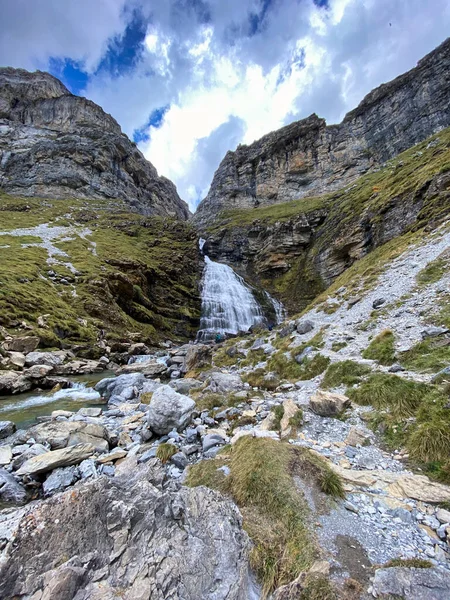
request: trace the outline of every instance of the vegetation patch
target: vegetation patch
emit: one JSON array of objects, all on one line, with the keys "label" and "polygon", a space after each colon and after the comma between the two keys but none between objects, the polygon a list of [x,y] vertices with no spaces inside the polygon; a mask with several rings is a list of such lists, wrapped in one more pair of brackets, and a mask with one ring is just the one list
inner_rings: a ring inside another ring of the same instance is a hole
[{"label": "vegetation patch", "polygon": [[440,338],[429,338],[417,344],[409,350],[401,354],[401,364],[409,370],[427,373],[436,373],[446,367],[450,364],[450,338]]},{"label": "vegetation patch", "polygon": [[348,345],[348,343],[343,341],[341,342],[336,341],[332,343],[331,347],[332,351],[337,352],[344,348]]},{"label": "vegetation patch", "polygon": [[368,366],[349,360],[333,363],[328,367],[321,385],[327,389],[340,386],[341,385],[352,386],[361,382],[362,378],[368,375],[372,371]]},{"label": "vegetation patch", "polygon": [[[305,380],[311,379],[322,373],[328,366],[330,359],[320,354],[316,354],[311,358],[306,357],[300,365],[288,355],[282,352],[277,352],[270,357],[267,364],[267,370],[275,373],[282,379],[286,379],[290,381]],[[301,348],[296,348],[295,352],[301,351]]]},{"label": "vegetation patch", "polygon": [[170,443],[162,443],[158,445],[156,452],[156,457],[164,464],[168,462],[172,456],[178,452],[178,450],[176,446]]},{"label": "vegetation patch", "polygon": [[448,252],[445,252],[445,254],[432,261],[422,270],[417,274],[416,279],[418,285],[422,287],[425,286],[430,285],[438,281],[448,272],[449,260]]},{"label": "vegetation patch", "polygon": [[375,360],[382,365],[392,365],[395,361],[395,336],[391,330],[386,329],[379,334],[372,340],[367,349],[363,351],[362,356],[367,359]]},{"label": "vegetation patch", "polygon": [[397,567],[416,568],[432,568],[433,564],[428,560],[417,558],[406,559],[398,558],[394,558],[384,564],[381,568],[393,568]]}]

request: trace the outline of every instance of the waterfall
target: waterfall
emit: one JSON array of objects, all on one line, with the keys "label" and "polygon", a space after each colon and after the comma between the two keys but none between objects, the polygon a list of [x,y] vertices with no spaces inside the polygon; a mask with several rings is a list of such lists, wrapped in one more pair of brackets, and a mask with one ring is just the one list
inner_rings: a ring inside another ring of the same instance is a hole
[{"label": "waterfall", "polygon": [[[240,276],[235,273],[232,268],[227,265],[213,261],[205,254],[205,267],[202,282],[202,299],[200,329],[197,340],[209,340],[214,338],[216,334],[235,334],[248,331],[252,326],[267,323],[262,307],[255,298],[251,289]],[[266,293],[278,319],[282,312],[282,305]],[[206,240],[200,239],[199,244],[200,250],[202,250]]]}]

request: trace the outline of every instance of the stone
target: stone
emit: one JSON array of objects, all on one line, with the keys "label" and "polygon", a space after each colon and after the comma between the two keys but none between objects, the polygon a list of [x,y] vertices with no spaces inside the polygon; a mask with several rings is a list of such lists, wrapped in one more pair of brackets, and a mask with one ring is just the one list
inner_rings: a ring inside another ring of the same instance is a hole
[{"label": "stone", "polygon": [[117,460],[121,459],[127,456],[128,452],[122,448],[116,447],[110,452],[101,456],[96,459],[99,464],[103,464],[109,462],[113,462]]},{"label": "stone", "polygon": [[179,393],[186,395],[188,395],[191,390],[200,388],[203,385],[202,382],[192,378],[181,378],[183,379],[178,379],[170,383],[171,387],[172,387]]},{"label": "stone", "polygon": [[107,440],[102,438],[91,435],[82,431],[78,431],[70,434],[67,443],[67,447],[74,446],[82,444],[88,444],[92,445],[97,453],[103,453],[109,451],[109,444]]},{"label": "stone", "polygon": [[31,352],[26,355],[25,362],[26,366],[45,365],[54,367],[63,363],[66,357],[66,352],[62,351],[57,351],[55,352]]},{"label": "stone", "polygon": [[335,417],[341,414],[344,410],[350,406],[350,401],[348,397],[342,394],[340,394],[318,390],[315,395],[312,396],[310,400],[310,408],[317,414],[324,417]]},{"label": "stone", "polygon": [[286,399],[283,403],[284,414],[280,422],[280,437],[283,439],[288,438],[293,432],[293,428],[290,422],[292,418],[296,417],[296,415],[300,412],[300,408],[296,405],[292,399]]},{"label": "stone", "polygon": [[396,568],[377,569],[372,583],[373,595],[378,598],[388,600],[393,597],[400,598],[404,600],[448,600],[450,597],[450,571],[442,567],[426,568],[416,568],[394,567]]},{"label": "stone", "polygon": [[394,373],[400,372],[405,370],[403,366],[398,363],[394,363],[388,370],[389,372]]},{"label": "stone", "polygon": [[182,470],[185,469],[189,462],[186,457],[186,455],[182,452],[178,452],[171,457],[171,462],[178,468]]},{"label": "stone", "polygon": [[46,377],[50,373],[53,371],[53,367],[46,365],[35,365],[28,368],[23,371],[23,375],[28,379],[42,379]]},{"label": "stone", "polygon": [[98,438],[99,443],[103,440],[109,441],[109,434],[106,428],[100,424],[92,423],[88,423],[83,420],[75,421],[70,421],[65,420],[61,421],[52,421],[39,424],[28,429],[26,434],[28,439],[33,437],[36,442],[43,444],[49,444],[52,449],[62,448],[68,445],[70,436],[77,433],[81,433]]},{"label": "stone", "polygon": [[203,437],[202,442],[202,448],[203,452],[206,452],[212,448],[216,446],[225,445],[226,441],[223,437],[217,434],[208,434]]},{"label": "stone", "polygon": [[446,510],[442,508],[439,508],[436,513],[436,517],[440,523],[445,524],[450,524],[450,511]]},{"label": "stone", "polygon": [[444,327],[432,326],[427,328],[421,332],[422,338],[425,339],[431,337],[436,337],[442,335],[443,335],[449,332],[449,330]]},{"label": "stone", "polygon": [[13,456],[11,446],[0,446],[0,466],[4,466],[8,465],[11,461]]},{"label": "stone", "polygon": [[207,381],[209,386],[206,388],[210,390],[214,393],[225,393],[239,391],[243,389],[243,383],[240,376],[236,374],[223,373],[219,372],[215,372],[210,374]]},{"label": "stone", "polygon": [[381,307],[386,302],[385,298],[381,298],[378,298],[373,301],[372,306],[375,309],[377,309]]},{"label": "stone", "polygon": [[66,419],[72,418],[71,417],[75,414],[71,411],[61,410],[56,410],[51,412],[51,420],[55,420],[62,417]]},{"label": "stone", "polygon": [[92,418],[100,417],[102,413],[102,409],[98,407],[83,407],[85,408],[81,408],[78,412],[79,415],[87,417],[94,417]]},{"label": "stone", "polygon": [[14,366],[21,368],[23,368],[25,364],[25,356],[23,353],[17,352],[8,352],[8,363]]},{"label": "stone", "polygon": [[29,459],[33,457],[39,455],[44,454],[49,451],[44,445],[36,443],[29,447],[23,452],[14,458],[12,462],[12,466],[13,470],[17,470]]},{"label": "stone", "polygon": [[0,439],[2,439],[6,438],[15,433],[16,429],[16,424],[11,421],[0,421]]},{"label": "stone", "polygon": [[0,500],[4,502],[21,503],[25,502],[27,498],[27,494],[25,488],[17,481],[13,475],[4,469],[0,467]]},{"label": "stone", "polygon": [[167,385],[163,385],[154,392],[149,405],[149,409],[147,413],[147,420],[149,428],[157,434],[162,435],[169,433],[174,428],[179,431],[184,428],[190,423],[195,406],[195,402],[187,396],[177,393],[174,389]]},{"label": "stone", "polygon": [[82,479],[95,478],[98,476],[97,471],[95,463],[92,459],[84,459],[79,465],[79,471]]},{"label": "stone", "polygon": [[297,333],[301,335],[307,334],[313,330],[315,326],[313,322],[309,320],[302,320],[304,321],[299,321],[296,326]]},{"label": "stone", "polygon": [[303,351],[295,356],[295,360],[298,364],[302,364],[307,356],[312,353],[315,349],[311,346],[307,346]]},{"label": "stone", "polygon": [[360,445],[362,446],[366,445],[370,442],[370,438],[360,429],[356,427],[352,426],[346,438],[345,443],[351,446],[356,446]]},{"label": "stone", "polygon": [[79,473],[78,468],[74,466],[69,466],[71,467],[58,468],[51,472],[51,473],[43,483],[43,488],[44,496],[48,496],[61,491],[73,484],[73,483],[79,479]]},{"label": "stone", "polygon": [[188,346],[186,354],[184,358],[183,372],[187,373],[195,369],[198,369],[206,367],[211,364],[212,358],[212,348],[210,345],[202,344],[192,344]]},{"label": "stone", "polygon": [[95,452],[95,448],[90,444],[81,444],[76,446],[72,446],[58,450],[54,450],[31,458],[24,463],[17,472],[18,475],[35,475],[53,470],[59,467],[71,466],[79,463],[90,456]]},{"label": "stone", "polygon": [[[53,498],[8,513],[4,522],[10,541],[3,550],[0,572],[0,597],[30,597],[48,600],[100,600],[116,597],[118,589],[123,598],[131,600],[165,600],[170,597],[186,600],[247,600],[250,587],[249,553],[251,546],[242,525],[242,517],[234,504],[217,492],[204,487],[163,487],[164,469],[153,460],[127,471],[112,478],[101,477],[84,481]],[[82,576],[74,577],[70,586],[62,584],[61,573],[69,566],[82,569]]]},{"label": "stone", "polygon": [[4,349],[13,352],[17,352],[21,353],[25,355],[33,351],[38,347],[39,343],[39,338],[35,336],[29,336],[27,337],[16,337],[3,343]]},{"label": "stone", "polygon": [[276,440],[279,440],[279,434],[275,431],[271,431],[263,430],[256,428],[250,429],[239,429],[235,431],[233,436],[229,442],[233,445],[241,438],[246,436],[250,436],[260,438],[268,438]]},{"label": "stone", "polygon": [[163,374],[167,369],[166,365],[153,359],[149,360],[150,361],[139,363],[135,363],[121,367],[117,372],[119,376],[123,374],[136,374],[138,373],[151,378],[155,378]]},{"label": "stone", "polygon": [[[19,374],[15,371],[0,371],[0,393],[12,393],[16,391],[17,387],[17,383],[19,379]],[[31,388],[31,385],[28,381],[28,386],[23,391]]]},{"label": "stone", "polygon": [[[95,389],[104,399],[109,400],[113,396],[121,396],[122,392],[129,387],[136,388],[141,391],[145,383],[148,383],[142,373],[133,373],[129,374],[120,375],[117,377],[103,379],[95,385]],[[148,391],[154,391],[153,390],[146,390]]]}]

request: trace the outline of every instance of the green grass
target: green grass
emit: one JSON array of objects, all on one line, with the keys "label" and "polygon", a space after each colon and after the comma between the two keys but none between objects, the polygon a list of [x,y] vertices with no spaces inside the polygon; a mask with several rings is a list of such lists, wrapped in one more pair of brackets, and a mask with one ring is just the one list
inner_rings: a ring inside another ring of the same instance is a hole
[{"label": "green grass", "polygon": [[379,410],[387,410],[393,415],[397,417],[402,418],[414,416],[422,401],[431,388],[428,385],[407,380],[395,375],[380,373],[373,373],[357,388],[353,388],[347,389],[347,395],[354,402],[360,405],[366,406],[370,405]]},{"label": "green grass", "polygon": [[450,364],[450,344],[448,338],[429,338],[417,344],[409,350],[401,354],[401,363],[406,369],[424,373],[436,373]]},{"label": "green grass", "polygon": [[[304,361],[300,364],[288,356],[283,352],[278,351],[271,356],[267,363],[267,371],[273,372],[277,373],[280,379],[285,379],[289,381],[306,380],[311,379],[322,373],[328,366],[330,359],[320,354],[316,354],[313,358],[306,357]],[[297,353],[300,349],[296,347],[295,352]]]},{"label": "green grass", "polygon": [[247,383],[252,387],[256,387],[270,391],[272,391],[276,389],[281,382],[277,376],[273,379],[266,379],[266,375],[270,372],[265,369],[257,369],[253,371],[242,376],[243,381]]},{"label": "green grass", "polygon": [[414,568],[432,568],[433,564],[428,560],[416,558],[406,559],[398,558],[394,558],[384,564],[381,568],[393,568],[397,567]]},{"label": "green grass", "polygon": [[346,347],[348,345],[347,342],[340,342],[336,341],[332,343],[331,347],[332,351],[337,352],[342,349]]},{"label": "green grass", "polygon": [[418,273],[416,277],[417,284],[422,287],[435,283],[441,279],[448,271],[449,261],[448,252],[447,252],[428,264],[425,268]]},{"label": "green grass", "polygon": [[352,386],[361,382],[362,378],[370,373],[371,369],[365,365],[349,360],[333,363],[328,367],[321,385],[328,389],[340,386],[341,385]]},{"label": "green grass", "polygon": [[178,452],[178,450],[176,446],[170,443],[162,443],[158,445],[156,452],[156,457],[161,460],[163,464],[168,462],[172,456]]},{"label": "green grass", "polygon": [[362,356],[367,359],[375,360],[382,365],[392,365],[395,361],[395,337],[392,331],[386,329],[379,334],[372,340],[367,349],[362,352]]},{"label": "green grass", "polygon": [[274,415],[274,419],[273,428],[276,431],[280,431],[281,427],[281,421],[284,415],[284,408],[282,404],[271,407],[271,411]]}]

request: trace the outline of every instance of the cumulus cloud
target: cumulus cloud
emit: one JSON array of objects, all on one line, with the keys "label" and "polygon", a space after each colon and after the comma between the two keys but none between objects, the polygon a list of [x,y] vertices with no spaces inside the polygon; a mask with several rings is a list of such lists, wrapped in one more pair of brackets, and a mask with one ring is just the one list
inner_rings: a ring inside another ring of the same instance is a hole
[{"label": "cumulus cloud", "polygon": [[[100,104],[117,119],[128,136],[139,129],[140,148],[159,171],[177,184],[180,195],[189,202],[192,210],[206,194],[214,172],[225,152],[241,143],[250,143],[269,131],[315,112],[331,123],[340,121],[346,112],[355,107],[372,88],[413,67],[420,58],[445,39],[450,29],[450,6],[447,0],[435,0],[431,3],[415,0],[223,0],[82,0],[76,2],[5,0],[0,7],[0,61],[14,66],[41,67],[52,57],[66,57],[80,62],[90,78],[83,93]],[[125,31],[137,14],[145,34],[135,42],[140,46],[129,69],[104,68],[113,44],[125,43]]]}]

